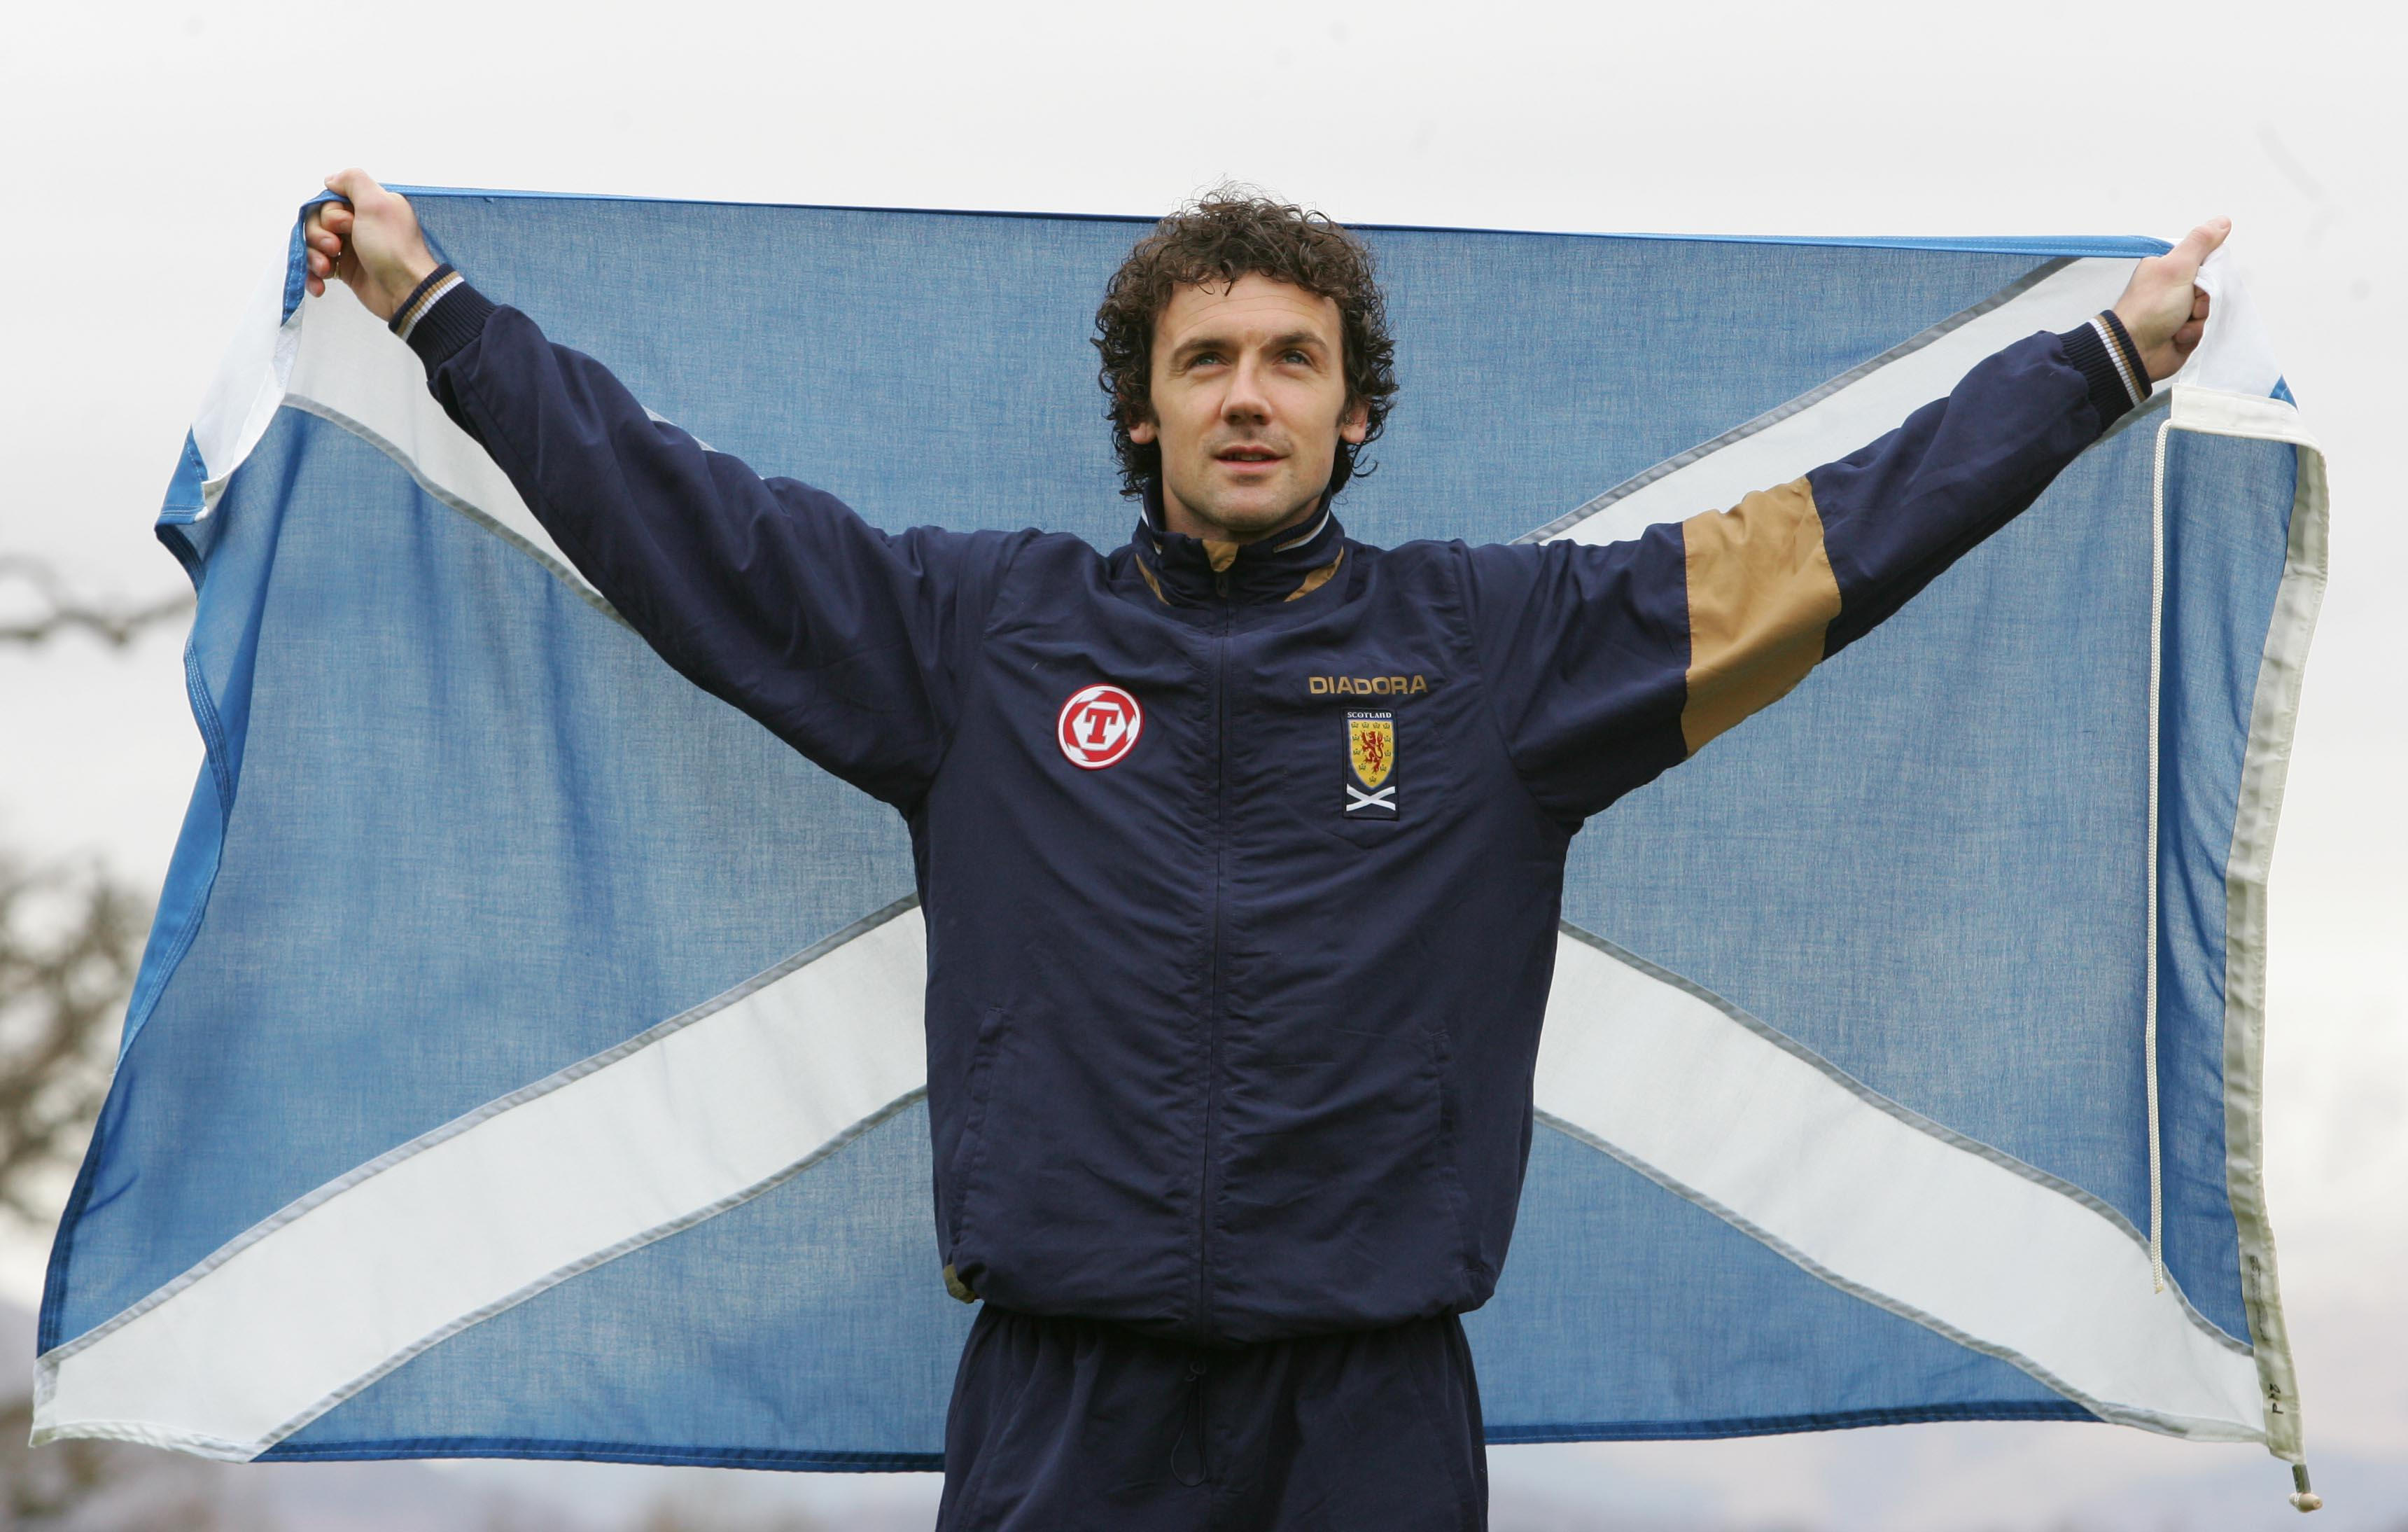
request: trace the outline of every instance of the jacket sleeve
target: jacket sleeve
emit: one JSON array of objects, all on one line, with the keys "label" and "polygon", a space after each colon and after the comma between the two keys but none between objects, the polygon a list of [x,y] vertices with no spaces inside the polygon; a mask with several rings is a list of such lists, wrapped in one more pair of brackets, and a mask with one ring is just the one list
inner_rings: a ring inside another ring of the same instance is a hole
[{"label": "jacket sleeve", "polygon": [[1510,752],[1542,808],[1572,821],[1597,812],[1793,688],[1811,669],[1883,621],[1964,554],[2033,502],[2060,470],[2149,392],[2135,349],[2111,313],[2069,333],[2034,335],[1981,362],[1951,392],[1866,448],[1794,481],[1621,543],[1515,545],[1469,551],[1466,599],[1477,656]]},{"label": "jacket sleeve", "polygon": [[526,315],[491,302],[454,277],[430,302],[407,303],[394,325],[425,364],[431,391],[452,419],[484,446],[576,568],[650,645],[687,678],[754,717],[822,767],[888,802],[907,807],[924,794],[956,718],[956,692],[998,577],[1017,543],[1003,535],[920,528],[891,536],[868,526],[836,498],[788,479],[767,479],[651,413],[598,361],[547,340]]}]

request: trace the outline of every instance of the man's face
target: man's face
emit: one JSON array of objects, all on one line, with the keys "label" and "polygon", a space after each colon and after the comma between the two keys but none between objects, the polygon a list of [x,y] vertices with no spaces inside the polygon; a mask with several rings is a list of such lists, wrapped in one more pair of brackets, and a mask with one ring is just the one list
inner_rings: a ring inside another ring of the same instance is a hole
[{"label": "man's face", "polygon": [[1369,415],[1365,404],[1346,405],[1340,312],[1334,301],[1257,273],[1230,283],[1178,287],[1156,323],[1151,377],[1154,418],[1130,426],[1132,440],[1160,444],[1167,529],[1202,538],[1249,542],[1301,520],[1314,509],[1332,471],[1338,441],[1363,442]]}]

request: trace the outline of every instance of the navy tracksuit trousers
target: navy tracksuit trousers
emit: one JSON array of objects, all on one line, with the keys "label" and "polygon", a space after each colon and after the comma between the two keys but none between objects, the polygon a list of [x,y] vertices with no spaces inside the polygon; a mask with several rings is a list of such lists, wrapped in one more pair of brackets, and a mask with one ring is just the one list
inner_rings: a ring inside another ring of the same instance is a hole
[{"label": "navy tracksuit trousers", "polygon": [[1472,1361],[1459,1320],[1451,1315],[1390,1327],[1226,1348],[1188,1346],[1096,1321],[1032,1316],[984,1306],[959,1364],[946,1433],[946,1481],[938,1532],[1475,1532],[1485,1527],[1487,1491],[1481,1412]]}]

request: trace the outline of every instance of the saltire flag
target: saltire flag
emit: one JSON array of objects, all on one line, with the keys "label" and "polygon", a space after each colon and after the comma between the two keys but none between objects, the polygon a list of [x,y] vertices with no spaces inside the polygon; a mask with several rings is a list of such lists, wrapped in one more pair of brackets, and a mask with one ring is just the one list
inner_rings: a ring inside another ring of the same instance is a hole
[{"label": "saltire flag", "polygon": [[[116,1078],[57,1238],[40,1320],[36,1438],[110,1437],[236,1460],[502,1454],[799,1468],[933,1468],[967,1309],[938,1273],[920,1010],[925,952],[904,825],[671,672],[570,568],[494,464],[429,398],[417,361],[345,292],[303,301],[296,238],[202,404],[158,527],[200,589],[187,673],[207,752],[129,1011]],[[2210,269],[2220,305],[2200,358],[2068,470],[2038,504],[1769,711],[1591,822],[1573,845],[1518,1236],[1494,1301],[1469,1318],[1492,1441],[1699,1437],[1951,1419],[2097,1419],[2300,1456],[2300,1415],[2259,1176],[2267,869],[2325,551],[2325,472],[2238,289]],[[2114,300],[2147,239],[1730,240],[1375,228],[1406,388],[1373,473],[1343,503],[1357,537],[1617,540],[1786,480],[1874,439],[2011,340],[2074,325]],[[881,527],[1061,528],[1109,550],[1126,539],[1088,336],[1100,291],[1143,222],[416,191],[438,252],[716,448],[833,491]]]}]

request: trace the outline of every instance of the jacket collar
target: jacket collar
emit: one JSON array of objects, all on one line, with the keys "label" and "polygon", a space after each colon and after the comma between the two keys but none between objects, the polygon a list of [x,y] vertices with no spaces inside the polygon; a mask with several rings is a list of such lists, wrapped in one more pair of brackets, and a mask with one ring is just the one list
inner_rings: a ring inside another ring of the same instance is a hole
[{"label": "jacket collar", "polygon": [[1298,600],[1335,575],[1344,556],[1345,534],[1326,503],[1303,523],[1267,539],[1245,544],[1200,539],[1165,530],[1159,484],[1149,482],[1132,547],[1139,571],[1156,595],[1168,604],[1195,605],[1225,599],[1240,604]]}]

